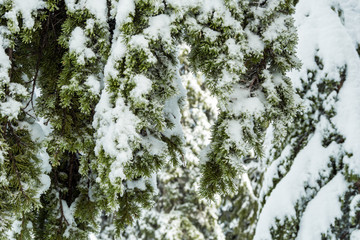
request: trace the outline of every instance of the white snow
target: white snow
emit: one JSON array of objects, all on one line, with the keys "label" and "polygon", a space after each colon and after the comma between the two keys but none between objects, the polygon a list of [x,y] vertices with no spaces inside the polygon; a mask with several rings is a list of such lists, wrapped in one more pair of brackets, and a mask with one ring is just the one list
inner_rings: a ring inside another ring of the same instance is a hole
[{"label": "white snow", "polygon": [[118,73],[118,69],[117,71],[115,67],[116,61],[117,61],[124,57],[127,49],[124,43],[124,38],[118,35],[116,37],[114,32],[114,37],[112,43],[111,52],[110,50],[111,54],[109,57],[105,66],[104,71],[105,78],[112,77],[112,78],[116,78]]},{"label": "white snow", "polygon": [[277,39],[278,36],[283,32],[289,31],[284,23],[287,17],[286,15],[282,15],[282,16],[277,17],[273,23],[269,26],[263,34],[263,37],[264,41],[268,41],[271,42]]},{"label": "white snow", "polygon": [[[262,184],[263,186],[261,189],[260,195],[259,199],[263,199],[263,198],[273,186],[273,179],[275,179],[279,177],[277,172],[279,168],[281,165],[291,153],[291,146],[287,145],[283,150],[280,156],[280,157],[275,160],[268,166],[264,175],[264,179]],[[269,138],[269,135],[267,139],[272,138],[271,135]],[[267,153],[270,151],[264,151]]]},{"label": "white snow", "polygon": [[[271,193],[264,206],[260,215],[255,234],[254,239],[259,240],[272,239],[269,231],[272,226],[274,226],[274,219],[278,218],[282,222],[285,217],[295,217],[295,203],[307,195],[304,187],[304,183],[308,183],[309,187],[319,188],[316,180],[320,178],[319,172],[324,176],[329,173],[328,161],[331,156],[336,156],[341,146],[333,142],[325,149],[322,145],[322,132],[320,131],[321,127],[318,126],[313,136],[309,141],[305,148],[300,151],[294,160],[293,164],[287,175],[284,176]],[[324,117],[320,121],[319,125],[327,123]]]},{"label": "white snow", "polygon": [[180,0],[167,0],[167,2],[169,5],[174,7],[177,11],[181,11],[181,10],[185,11],[190,7],[199,6],[201,1],[199,0],[186,0],[188,1]]},{"label": "white snow", "polygon": [[261,52],[263,51],[264,47],[264,43],[259,36],[255,34],[248,29],[245,29],[245,32],[247,36],[248,42],[250,49],[256,52],[262,53]]},{"label": "white snow", "polygon": [[[280,181],[267,199],[259,218],[256,231],[255,240],[271,239],[269,229],[275,226],[275,218],[279,219],[281,224],[285,217],[295,217],[294,205],[300,198],[309,195],[313,191],[305,192],[304,183],[315,189],[319,188],[316,183],[317,178],[328,176],[329,172],[327,165],[331,156],[337,158],[345,151],[353,153],[353,157],[344,156],[344,163],[356,173],[360,174],[360,130],[357,126],[360,118],[360,61],[354,42],[358,42],[360,29],[359,24],[354,24],[354,20],[359,17],[355,9],[359,9],[359,2],[355,0],[336,1],[332,0],[300,0],[296,7],[295,18],[299,36],[298,55],[303,64],[301,71],[294,71],[289,74],[296,88],[302,89],[301,79],[307,79],[307,69],[317,70],[316,82],[323,78],[332,79],[339,82],[339,67],[347,66],[346,79],[337,96],[334,90],[322,104],[328,111],[333,106],[337,115],[330,120],[335,123],[335,127],[346,139],[344,143],[340,145],[333,142],[325,149],[321,143],[322,138],[326,133],[326,129],[331,129],[330,123],[322,116],[317,126],[314,135],[310,136],[307,145],[297,155],[290,170]],[[321,239],[321,233],[326,233],[336,217],[341,217],[339,197],[347,190],[347,185],[342,174],[338,173],[331,181],[321,188],[312,200],[308,204],[301,220],[299,234],[297,239]],[[270,188],[279,166],[289,152],[286,147],[279,159],[278,157],[267,170],[264,179],[264,186],[260,198],[261,200]],[[331,7],[334,2],[338,2],[341,6],[345,6],[344,11],[345,20],[340,19],[337,12],[332,11]],[[316,84],[312,84],[312,88],[305,97],[315,96],[319,93]],[[314,59],[315,54],[321,58],[323,65],[323,70],[319,69]],[[272,34],[268,34],[267,39],[273,39]],[[336,98],[340,99],[334,104]],[[314,117],[320,112],[315,112]]]},{"label": "white snow", "polygon": [[9,97],[8,97],[5,102],[1,102],[0,105],[0,115],[4,117],[8,117],[9,120],[12,120],[17,118],[22,106],[22,103],[19,102]]},{"label": "white snow", "polygon": [[126,181],[127,185],[128,190],[129,189],[133,189],[138,188],[138,189],[143,191],[146,190],[146,182],[144,178],[140,178],[139,180],[130,181]]},{"label": "white snow", "polygon": [[42,148],[39,152],[38,154],[40,159],[42,160],[41,168],[44,173],[49,173],[51,172],[51,168],[52,168],[50,164],[49,158],[50,160],[50,158],[45,148]]},{"label": "white snow", "polygon": [[298,30],[299,42],[297,54],[303,63],[302,72],[295,71],[290,75],[294,83],[295,87],[300,88],[301,86],[300,77],[305,77],[306,69],[317,69],[314,57],[315,50],[318,49],[317,54],[323,61],[324,67],[323,73],[327,73],[329,78],[336,78],[338,71],[338,67],[343,65],[351,60],[355,60],[353,41],[342,24],[336,12],[332,11],[327,0],[312,1],[310,0],[303,0],[298,3],[295,16],[297,26]]},{"label": "white snow", "polygon": [[321,239],[321,234],[326,233],[330,225],[334,223],[335,219],[342,216],[341,203],[339,199],[347,190],[348,184],[341,173],[338,173],[333,179],[324,186],[321,189],[317,194],[308,204],[305,210],[301,219],[297,240],[316,240]]},{"label": "white snow", "polygon": [[9,87],[10,95],[13,96],[20,96],[24,97],[29,96],[29,94],[25,87],[23,85],[16,83],[11,82],[10,84],[9,82]]},{"label": "white snow", "polygon": [[229,95],[230,102],[228,103],[228,107],[227,107],[230,112],[234,114],[245,113],[259,115],[265,110],[264,104],[261,101],[259,97],[250,97],[250,93],[249,89],[245,89],[240,87],[241,86],[236,85],[234,88],[233,92]]},{"label": "white snow", "polygon": [[357,229],[355,230],[351,233],[350,240],[359,240],[360,238],[360,230]]},{"label": "white snow", "polygon": [[241,123],[237,120],[229,120],[227,124],[228,125],[227,132],[227,133],[231,139],[232,140],[239,143],[240,144],[244,144],[243,139],[243,135],[242,130],[243,124]]},{"label": "white snow", "polygon": [[135,9],[135,5],[134,0],[120,0],[117,5],[116,24],[116,28],[117,28],[121,25],[129,21],[132,21],[130,14],[134,14]]},{"label": "white snow", "polygon": [[130,97],[134,98],[137,101],[142,101],[147,103],[147,100],[143,97],[151,91],[152,87],[152,81],[145,76],[141,74],[138,75],[135,75],[132,79],[136,85],[131,91],[130,93]]},{"label": "white snow", "polygon": [[89,89],[93,94],[98,95],[100,94],[101,86],[100,87],[100,82],[97,78],[97,77],[93,75],[89,75],[86,81],[85,80],[85,85],[89,87]]},{"label": "white snow", "polygon": [[125,105],[124,101],[120,96],[116,101],[115,106],[111,106],[110,99],[110,95],[107,91],[103,91],[99,102],[95,110],[96,112],[94,118],[93,126],[97,129],[96,136],[97,141],[96,142],[95,152],[97,156],[102,148],[107,155],[116,159],[112,162],[109,177],[112,184],[116,184],[117,178],[125,179],[125,176],[123,172],[123,168],[127,161],[131,160],[133,156],[130,145],[132,141],[139,137],[136,131],[136,126],[140,121],[131,111],[128,106]]},{"label": "white snow", "polygon": [[149,45],[149,40],[146,39],[144,35],[140,34],[136,35],[131,36],[131,38],[129,42],[130,47],[131,46],[138,47],[143,49],[147,49]]},{"label": "white snow", "polygon": [[[106,97],[102,97],[103,101],[99,102],[98,106],[96,108],[96,112],[99,113],[95,115],[95,123],[99,124],[100,128],[98,132],[99,136],[99,142],[107,153],[114,157],[117,157],[117,149],[128,149],[128,140],[133,140],[138,136],[135,126],[139,123],[139,119],[135,116],[133,114],[125,104],[121,98],[118,99],[114,108],[107,106],[104,104]],[[116,146],[114,142],[118,142]],[[98,152],[98,148],[96,148],[96,152]]]},{"label": "white snow", "polygon": [[8,19],[14,22],[16,31],[20,30],[19,29],[17,18],[19,12],[20,13],[23,20],[23,24],[24,24],[26,28],[30,29],[33,28],[34,24],[34,19],[32,15],[36,16],[36,10],[43,8],[47,7],[46,6],[45,2],[40,0],[13,0],[12,8],[10,11],[6,12],[4,16]]},{"label": "white snow", "polygon": [[[15,233],[20,233],[22,228],[21,225],[22,222],[18,220],[15,220],[12,225],[12,228],[11,229],[12,235]],[[11,236],[14,240],[16,238],[13,236]]]},{"label": "white snow", "polygon": [[[176,75],[173,77],[173,81],[172,83],[175,88],[178,91],[173,96],[166,100],[164,105],[163,112],[174,125],[175,126],[171,129],[167,129],[164,131],[164,135],[170,138],[173,134],[174,135],[178,137],[183,141],[184,139],[182,126],[181,121],[181,115],[179,103],[179,99],[181,98],[185,98],[186,96],[186,90],[182,84],[181,79],[179,75],[177,70],[175,70]],[[175,64],[174,69],[177,69],[178,65],[177,67]]]},{"label": "white snow", "polygon": [[350,206],[350,214],[349,212],[350,217],[356,217],[356,212],[360,210],[360,194],[356,195],[351,201]]},{"label": "white snow", "polygon": [[227,71],[228,70],[223,69],[222,72],[222,76],[218,83],[218,87],[221,87],[219,88],[230,85],[233,81],[233,80],[235,77],[234,75]]},{"label": "white snow", "polygon": [[4,37],[6,35],[10,33],[6,27],[2,26],[0,26],[0,79],[1,83],[8,83],[10,80],[8,74],[8,70],[10,69],[11,65],[10,59],[9,58],[5,51],[5,50],[9,45],[10,44],[9,40]]},{"label": "white snow", "polygon": [[[354,41],[360,41],[360,36],[354,32],[360,33],[360,25],[353,22],[360,17],[355,9],[359,9],[359,2],[355,0],[351,0],[339,1],[340,4],[345,6],[344,12],[345,20],[345,27],[337,15],[331,8],[330,2],[335,1],[318,0],[320,1],[302,0],[297,6],[297,11],[295,16],[298,27],[299,40],[298,55],[303,63],[303,70],[299,72],[295,71],[290,74],[295,87],[301,88],[300,77],[306,78],[306,69],[317,69],[314,59],[314,51],[318,48],[317,55],[323,60],[324,70],[319,73],[323,74],[326,73],[328,78],[338,79],[338,67],[347,65],[346,79],[338,96],[339,100],[335,107],[337,114],[333,120],[341,134],[347,137],[344,145],[346,150],[353,153],[353,157],[345,161],[354,172],[360,173],[360,128],[356,127],[360,118],[360,82],[357,77],[360,76],[360,60],[355,48]],[[318,79],[325,76],[320,75]]]},{"label": "white snow", "polygon": [[76,27],[72,32],[69,41],[69,48],[70,52],[75,52],[77,55],[77,61],[79,64],[84,65],[85,63],[85,59],[95,58],[95,54],[90,48],[86,47],[87,39],[87,38],[83,29],[79,27]]},{"label": "white snow", "polygon": [[343,24],[347,31],[353,41],[353,45],[355,45],[360,42],[360,25],[359,27],[360,17],[359,13],[360,11],[360,2],[356,0],[330,0],[331,4],[335,7],[336,11],[338,7],[340,7],[342,11]]},{"label": "white snow", "polygon": [[161,37],[163,41],[168,41],[170,44],[172,39],[171,34],[170,28],[171,20],[169,16],[165,14],[160,14],[149,19],[149,27],[143,31],[143,32],[152,38],[155,39],[159,36]]},{"label": "white snow", "polygon": [[164,142],[156,138],[149,133],[148,132],[148,136],[142,138],[142,142],[151,155],[156,155],[158,156],[163,155],[167,148],[167,144]]},{"label": "white snow", "polygon": [[202,30],[205,37],[206,37],[212,41],[216,41],[217,37],[220,36],[220,33],[211,29],[207,27],[204,27]]},{"label": "white snow", "polygon": [[66,201],[64,200],[59,200],[61,201],[62,211],[63,216],[66,220],[68,224],[66,229],[64,232],[63,236],[67,238],[71,237],[70,236],[70,231],[74,224],[75,226],[76,224],[75,220],[74,218],[76,202],[73,202],[70,207],[68,206]]},{"label": "white snow", "polygon": [[40,196],[46,191],[50,188],[51,180],[49,176],[45,174],[41,174],[40,177],[40,181],[42,185],[41,186],[38,190],[36,196],[35,194],[35,199],[40,199]]},{"label": "white snow", "polygon": [[225,41],[225,44],[228,48],[228,52],[230,56],[241,56],[242,59],[241,46],[235,42],[235,39],[231,38],[230,38]]},{"label": "white snow", "polygon": [[88,237],[89,237],[89,240],[97,240],[98,239],[94,233],[90,233]]},{"label": "white snow", "polygon": [[226,7],[225,9],[223,2],[220,0],[204,0],[202,5],[202,9],[205,13],[210,12],[214,10],[219,11],[217,12],[222,12],[226,11]]},{"label": "white snow", "polygon": [[107,21],[107,1],[105,0],[65,0],[66,5],[68,10],[72,12],[79,11],[86,9],[88,9],[90,13],[92,13],[95,17],[97,19],[100,21],[105,22]]},{"label": "white snow", "polygon": [[115,161],[111,164],[110,168],[111,170],[109,174],[109,178],[110,182],[114,185],[116,185],[116,181],[118,181],[120,177],[120,181],[124,179],[126,179],[126,177],[123,170],[124,168],[124,164],[123,164],[127,159],[126,153],[119,153],[118,156],[119,159],[122,158],[124,159],[121,161]]},{"label": "white snow", "polygon": [[89,0],[85,1],[87,2],[86,6],[89,11],[93,14],[94,14],[96,18],[103,22],[106,22],[107,20],[107,1],[105,0]]},{"label": "white snow", "polygon": [[[347,67],[348,65],[347,79],[344,83],[342,88],[339,94],[339,100],[336,105],[337,113],[333,120],[341,134],[347,137],[346,138],[344,145],[346,151],[353,153],[353,156],[349,158],[345,158],[344,161],[355,174],[360,174],[360,128],[355,126],[359,126],[360,112],[360,83],[359,79],[360,73],[360,58],[356,57],[356,53],[354,51],[345,56],[349,57],[348,58]],[[344,55],[348,53],[344,51]]]},{"label": "white snow", "polygon": [[149,45],[149,39],[146,38],[148,37],[142,34],[132,35],[128,43],[128,48],[131,49],[135,49],[139,50],[140,49],[146,53],[144,54],[148,57],[147,58],[146,60],[150,63],[155,63],[157,62],[157,58],[154,55],[150,50]]}]

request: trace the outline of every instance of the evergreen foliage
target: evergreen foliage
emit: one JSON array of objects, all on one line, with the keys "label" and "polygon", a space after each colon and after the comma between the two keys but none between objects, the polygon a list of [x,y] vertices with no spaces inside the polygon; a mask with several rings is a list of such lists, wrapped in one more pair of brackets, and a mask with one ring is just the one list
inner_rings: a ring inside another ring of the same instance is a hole
[{"label": "evergreen foliage", "polygon": [[[359,235],[359,180],[360,174],[358,166],[359,158],[358,151],[359,135],[354,135],[354,123],[358,122],[359,108],[350,109],[348,105],[359,101],[358,95],[359,85],[358,77],[360,62],[360,58],[357,49],[360,39],[357,35],[360,29],[353,21],[354,16],[358,16],[360,8],[357,1],[321,1],[315,2],[304,0],[299,0],[296,17],[299,31],[299,57],[305,64],[299,72],[293,72],[291,76],[299,94],[304,100],[304,113],[297,116],[293,123],[289,123],[286,136],[282,144],[269,146],[265,160],[268,166],[264,174],[259,199],[262,208],[260,212],[254,239],[357,239]],[[313,26],[324,26],[328,28],[318,28]],[[269,130],[269,138],[273,137]]]},{"label": "evergreen foliage", "polygon": [[[15,233],[15,238],[29,238],[34,212],[41,207],[40,196],[47,187],[48,176],[44,174],[47,170],[43,168],[45,160],[41,156],[41,144],[42,136],[37,134],[36,129],[38,125],[34,120],[34,113],[32,108],[34,92],[33,77],[36,73],[35,66],[36,57],[31,50],[34,46],[30,41],[37,36],[32,32],[40,28],[40,19],[44,17],[42,13],[32,14],[31,10],[36,10],[44,5],[39,4],[30,9],[21,9],[12,1],[6,1],[0,4],[0,15],[3,16],[0,21],[0,104],[0,195],[0,239],[7,239],[8,230],[15,224],[20,226],[23,230]],[[18,21],[22,17],[24,21]]]},{"label": "evergreen foliage", "polygon": [[[172,179],[160,179],[160,184],[168,182],[184,188],[198,181],[199,174],[196,164],[186,158],[197,158],[204,143],[195,143],[183,134],[181,113],[186,95],[179,72],[180,67],[178,45],[184,41],[191,46],[188,61],[190,70],[203,73],[205,85],[218,100],[219,115],[212,128],[211,141],[202,158],[200,189],[201,195],[212,200],[216,194],[236,192],[243,170],[243,159],[252,148],[257,158],[262,156],[263,136],[270,122],[275,126],[274,141],[279,141],[284,131],[284,126],[295,114],[298,104],[289,78],[285,76],[286,72],[299,66],[295,53],[296,36],[291,15],[294,10],[292,0],[245,1],[235,0],[214,1],[142,0],[65,0],[28,0],[0,0],[0,235],[1,239],[87,239],[89,232],[100,231],[97,221],[103,211],[113,219],[116,236],[139,216],[142,209],[152,207],[157,189],[157,173],[163,168],[174,176],[181,171],[188,182],[174,184]],[[208,230],[217,228],[216,217],[212,216],[202,223],[195,223],[189,215],[185,215],[179,227],[192,232],[188,239],[212,237]],[[213,214],[203,201],[193,195],[196,207],[203,207],[208,217]],[[185,116],[183,122],[190,134],[197,134],[187,123],[199,117],[194,113],[191,120]],[[200,102],[190,95],[189,109]],[[189,161],[189,169],[177,165]],[[195,208],[183,204],[186,213]],[[169,207],[169,203],[160,197],[160,201]],[[185,197],[182,201],[191,201]],[[171,184],[161,189],[166,190]]]},{"label": "evergreen foliage", "polygon": [[143,211],[142,217],[131,226],[127,227],[122,235],[124,239],[171,239],[175,240],[188,239],[215,239],[219,240],[224,238],[221,227],[217,222],[217,204],[202,199],[198,193],[200,176],[199,161],[200,152],[209,142],[211,133],[210,128],[217,114],[216,100],[204,86],[204,79],[202,75],[189,72],[189,63],[187,57],[190,47],[182,46],[180,50],[181,53],[179,57],[181,65],[180,72],[182,75],[182,81],[184,86],[187,90],[187,99],[182,110],[182,123],[185,140],[184,155],[184,163],[175,167],[169,165],[165,166],[164,170],[158,175],[158,193],[153,208],[147,211]]},{"label": "evergreen foliage", "polygon": [[[293,13],[293,6],[291,1],[266,1],[262,4],[253,2],[240,1],[241,7],[230,1],[216,14],[212,15],[208,13],[204,16],[200,14],[195,21],[191,21],[189,36],[193,36],[193,50],[190,56],[195,67],[203,71],[207,78],[209,88],[219,99],[220,114],[213,128],[212,141],[207,151],[202,170],[203,174],[201,188],[203,197],[212,198],[216,192],[224,194],[234,192],[238,186],[239,176],[244,172],[242,158],[247,155],[250,150],[254,150],[257,158],[262,156],[263,135],[270,121],[277,126],[276,137],[282,136],[283,130],[283,123],[291,119],[299,105],[295,100],[290,80],[285,76],[285,72],[299,66],[294,50],[297,39],[290,14]],[[201,28],[204,28],[204,34],[197,36]],[[195,44],[201,42],[200,46]]]},{"label": "evergreen foliage", "polygon": [[238,192],[223,197],[219,210],[219,221],[222,227],[224,233],[227,239],[237,240],[246,239],[253,239],[257,221],[257,214],[259,205],[258,200],[259,192],[261,188],[261,178],[264,171],[262,162],[250,154],[243,159],[245,172],[241,177],[241,183]]}]

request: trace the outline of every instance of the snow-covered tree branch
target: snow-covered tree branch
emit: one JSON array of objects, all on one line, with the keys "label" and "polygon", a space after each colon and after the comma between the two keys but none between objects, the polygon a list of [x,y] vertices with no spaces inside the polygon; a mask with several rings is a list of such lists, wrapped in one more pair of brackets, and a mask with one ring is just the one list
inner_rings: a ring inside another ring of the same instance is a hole
[{"label": "snow-covered tree branch", "polygon": [[[360,6],[357,0],[186,0],[0,0],[0,239],[87,239],[96,235],[100,238],[157,239],[310,239],[355,239],[359,234],[359,193],[360,189],[359,150],[360,134],[356,125],[360,118],[359,103],[359,56],[360,30],[356,22],[360,19]],[[311,223],[313,213],[319,217]]]}]

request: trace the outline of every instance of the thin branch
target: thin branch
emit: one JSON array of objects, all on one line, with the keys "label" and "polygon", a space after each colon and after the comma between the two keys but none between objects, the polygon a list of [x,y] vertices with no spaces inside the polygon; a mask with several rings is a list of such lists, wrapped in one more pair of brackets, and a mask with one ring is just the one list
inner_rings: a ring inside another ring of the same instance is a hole
[{"label": "thin branch", "polygon": [[[38,54],[38,58],[36,64],[35,70],[35,74],[31,82],[32,82],[33,85],[32,86],[31,97],[29,101],[25,107],[24,109],[26,109],[29,105],[31,103],[33,110],[34,108],[33,102],[33,98],[35,91],[36,83],[39,73],[40,66],[40,62],[42,57],[42,50],[43,44],[39,45]],[[42,41],[42,36],[40,41],[41,43]]]}]

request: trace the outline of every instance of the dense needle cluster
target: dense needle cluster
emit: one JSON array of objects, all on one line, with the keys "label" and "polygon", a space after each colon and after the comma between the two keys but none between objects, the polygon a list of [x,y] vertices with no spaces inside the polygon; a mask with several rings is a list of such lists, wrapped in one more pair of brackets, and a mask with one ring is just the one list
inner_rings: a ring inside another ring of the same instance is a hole
[{"label": "dense needle cluster", "polygon": [[188,67],[192,72],[200,72],[204,77],[204,84],[218,101],[219,116],[212,127],[211,142],[202,154],[201,165],[200,194],[212,200],[215,195],[234,192],[244,171],[243,159],[252,149],[258,158],[262,157],[262,146],[265,132],[270,123],[275,127],[275,143],[283,136],[285,123],[294,117],[300,103],[285,72],[300,66],[295,54],[296,36],[293,19],[294,3],[290,0],[245,1],[229,0],[204,1],[154,0],[68,0],[64,1],[52,0],[0,0],[0,238],[77,239],[87,238],[89,233],[99,231],[97,221],[102,212],[111,213],[118,234],[138,217],[143,209],[151,206],[157,190],[156,175],[164,166],[169,167],[187,161],[185,143],[189,143],[182,130],[181,111],[187,93],[180,77],[179,44],[189,44]]}]

